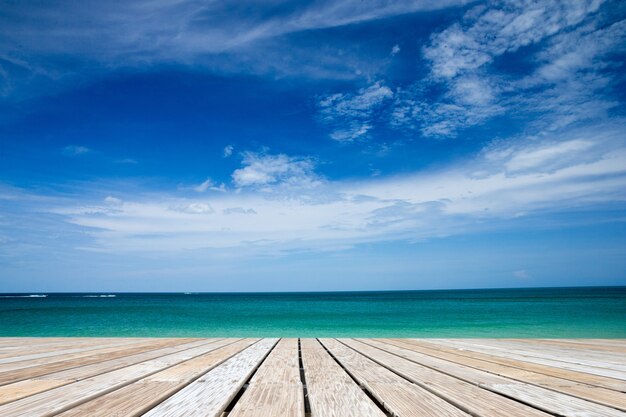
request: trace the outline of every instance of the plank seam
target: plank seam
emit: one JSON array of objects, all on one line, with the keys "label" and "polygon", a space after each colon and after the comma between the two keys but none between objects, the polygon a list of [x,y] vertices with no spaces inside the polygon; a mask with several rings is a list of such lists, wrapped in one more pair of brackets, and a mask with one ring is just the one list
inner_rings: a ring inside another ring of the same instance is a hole
[{"label": "plank seam", "polygon": [[[236,352],[213,365],[204,372],[196,377],[192,379],[186,384],[171,392],[170,395],[164,398],[160,401],[154,404],[145,407],[141,410],[134,414],[133,413],[133,417],[141,416],[159,405],[178,393],[179,392],[198,379],[206,375],[206,374],[241,352],[259,342],[262,339],[258,339],[257,341],[251,344],[240,351]],[[242,338],[240,339],[236,339],[231,343],[220,347],[212,351],[202,354],[212,353],[224,347],[230,346],[245,339]],[[175,366],[188,361],[185,361],[178,364],[174,365]]]},{"label": "plank seam", "polygon": [[[81,399],[56,411],[44,414],[42,417],[51,417],[62,413],[77,407],[85,403],[93,400],[125,387],[142,379],[175,366],[179,364],[203,355],[216,349],[211,350],[197,355],[184,361],[179,362],[155,371],[148,373],[136,378],[131,379],[122,385],[107,389],[93,395]],[[203,346],[209,345],[217,342],[213,341],[208,343],[198,346],[182,350],[176,353],[184,352],[188,350]],[[232,344],[231,342],[224,347]]]},{"label": "plank seam", "polygon": [[[550,386],[528,381],[514,377],[504,375],[497,372],[462,363],[447,359],[444,359],[434,355],[415,350],[418,353],[431,357],[435,359],[444,360],[448,362],[480,371],[484,372],[514,381],[525,384],[552,391],[556,393],[573,397],[581,400],[591,402],[606,407],[612,408],[619,411],[625,411],[613,405],[604,403],[593,399],[581,397],[580,395],[561,391]],[[551,375],[545,375],[554,378],[577,383],[582,386],[587,386],[591,388],[597,387],[596,386],[576,381],[570,381],[569,379],[550,376]],[[391,342],[384,342],[403,349],[404,347],[396,344]],[[510,368],[523,370],[523,368],[509,367]],[[496,364],[500,366],[507,367],[506,365]],[[480,361],[480,359],[472,358],[472,359]],[[405,348],[412,351],[414,350],[410,348]],[[431,350],[436,350],[434,349],[425,348]],[[612,390],[618,393],[619,391]],[[491,363],[493,362],[485,361]]]},{"label": "plank seam", "polygon": [[[111,372],[116,371],[145,362],[157,359],[162,356],[159,357],[148,359],[138,362],[125,365],[119,368],[102,370],[88,376],[82,377],[63,384],[41,390],[23,397],[12,400],[4,403],[0,403],[2,406],[36,395],[66,386]],[[185,351],[201,346],[205,346],[218,342],[225,339],[218,339],[198,346],[186,348],[174,353],[186,352]],[[161,349],[166,349],[170,346],[155,349],[145,352],[136,353],[138,354],[149,353]],[[27,381],[30,379],[36,379],[40,377],[38,376],[35,378],[27,378],[22,380],[11,382],[12,383]],[[84,366],[91,366],[95,364],[88,364],[68,369],[75,369]],[[41,376],[51,375],[58,372],[64,372],[65,370],[57,371]],[[3,386],[11,385],[10,383],[2,385]],[[96,364],[101,363],[107,361],[97,362]],[[123,359],[123,358],[112,359],[112,360]],[[176,345],[172,347],[181,346],[182,345]],[[189,344],[194,342],[185,342]]]},{"label": "plank seam", "polygon": [[[338,339],[335,339],[340,343],[359,354],[364,356],[386,369],[412,384],[414,384],[424,389],[439,398],[456,407],[474,417],[484,417],[472,411],[465,407],[464,405],[446,397],[446,396],[441,395],[435,390],[426,385],[410,379],[395,370],[363,352],[361,352],[350,346]],[[355,338],[354,340],[358,342]]]},{"label": "plank seam", "polygon": [[[464,353],[469,351],[483,355],[492,357],[495,359],[506,360],[507,358],[470,349],[464,350],[460,350],[456,353],[456,348],[452,347],[446,348],[451,350],[455,349],[454,355],[465,357],[470,359],[482,361],[494,364],[495,365],[526,371],[522,366],[506,365],[496,361],[487,359],[480,359]],[[531,372],[550,377],[561,379],[567,381],[604,389],[614,391],[618,393],[623,393],[623,391],[596,384],[554,375],[538,370],[533,370]],[[566,370],[571,372],[578,373],[595,377],[597,376],[611,380],[620,381],[620,380],[611,377],[598,375],[580,371],[576,371],[549,365],[539,364],[532,362],[526,362],[516,358],[515,361],[527,363],[531,365],[539,365],[557,370]],[[426,349],[439,351],[444,353],[448,353],[446,351],[438,348],[420,345],[416,345]],[[479,368],[474,368],[477,369],[484,370]],[[413,339],[409,339],[411,342]],[[425,354],[431,356],[431,355],[424,353]]]},{"label": "plank seam", "polygon": [[508,399],[535,409],[553,416],[562,417],[568,417],[561,414],[557,413],[553,411],[547,410],[535,404],[529,403],[519,399],[494,390],[487,386],[472,382],[432,367],[415,361],[365,342],[360,342],[369,346],[387,353],[432,370],[472,385],[479,388]]},{"label": "plank seam", "polygon": [[[272,347],[273,348],[269,349],[253,370],[249,375],[247,379],[222,412],[222,417],[227,417],[240,399],[249,385],[251,380],[254,376],[260,367],[267,358],[272,351],[276,348],[281,339],[279,338]],[[259,342],[264,339],[259,339],[258,341],[248,347],[248,348]]]},{"label": "plank seam", "polygon": [[[137,354],[149,353],[161,349],[172,347],[180,346],[187,343],[192,343],[191,339],[186,339],[176,344],[158,347],[153,347],[147,346],[147,350],[138,352],[112,359],[103,359],[95,362],[79,364],[58,370],[54,370],[32,377],[27,376],[15,379],[4,383],[0,382],[0,386],[8,385],[14,383],[30,379],[42,377],[56,373],[91,365],[97,364],[111,360],[122,359]],[[103,353],[90,355],[83,357],[54,362],[51,364],[60,364],[64,362],[81,359],[86,359],[92,356],[102,355]],[[0,372],[0,374],[18,371],[27,369],[40,367],[38,364],[4,372]],[[140,346],[132,346],[122,350],[136,349]],[[216,339],[217,342],[224,339]],[[109,348],[101,348],[105,350]]]},{"label": "plank seam", "polygon": [[306,377],[302,357],[301,343],[301,339],[298,337],[298,354],[299,370],[300,378],[303,390],[305,417],[311,417],[311,409],[309,400],[308,395],[308,391],[306,383]]},{"label": "plank seam", "polygon": [[361,384],[359,382],[354,376],[326,347],[319,339],[316,339],[322,347],[329,355],[344,371],[366,395],[386,416],[391,417],[395,416],[385,407],[383,403]]}]

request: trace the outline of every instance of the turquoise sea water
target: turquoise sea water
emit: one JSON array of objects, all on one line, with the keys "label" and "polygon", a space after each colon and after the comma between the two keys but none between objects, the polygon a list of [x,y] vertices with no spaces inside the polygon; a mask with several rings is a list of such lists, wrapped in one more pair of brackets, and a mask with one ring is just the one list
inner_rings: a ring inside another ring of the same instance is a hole
[{"label": "turquoise sea water", "polygon": [[378,292],[302,293],[175,294],[171,293],[75,294],[0,294],[0,336],[231,336],[277,336],[444,337],[594,337],[609,338],[626,337],[626,287],[593,288],[506,289]]}]

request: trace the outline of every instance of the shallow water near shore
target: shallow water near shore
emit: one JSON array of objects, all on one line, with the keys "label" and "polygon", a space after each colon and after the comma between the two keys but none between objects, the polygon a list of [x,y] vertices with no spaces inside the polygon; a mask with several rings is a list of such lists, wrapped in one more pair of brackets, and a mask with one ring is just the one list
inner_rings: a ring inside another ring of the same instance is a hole
[{"label": "shallow water near shore", "polygon": [[626,287],[594,287],[590,288],[559,288],[363,292],[294,293],[91,293],[87,294],[65,293],[0,294],[0,336],[197,337],[282,336],[349,337],[526,337],[530,338],[587,337],[610,338],[626,337]]}]

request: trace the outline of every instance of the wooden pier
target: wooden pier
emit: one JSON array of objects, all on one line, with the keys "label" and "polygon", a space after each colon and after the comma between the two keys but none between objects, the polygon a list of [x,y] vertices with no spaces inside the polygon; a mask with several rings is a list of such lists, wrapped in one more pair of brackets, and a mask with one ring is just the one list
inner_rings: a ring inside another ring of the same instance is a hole
[{"label": "wooden pier", "polygon": [[553,416],[598,417],[626,416],[626,340],[574,339],[265,339],[121,338],[0,338],[0,416],[96,416],[119,417],[135,416],[290,417],[383,417],[387,416],[506,417],[544,417]]}]

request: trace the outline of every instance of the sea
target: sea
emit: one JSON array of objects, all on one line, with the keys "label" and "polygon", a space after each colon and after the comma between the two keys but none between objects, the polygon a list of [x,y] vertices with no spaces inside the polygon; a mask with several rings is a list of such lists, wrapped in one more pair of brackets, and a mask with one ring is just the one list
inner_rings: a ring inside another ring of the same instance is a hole
[{"label": "sea", "polygon": [[0,336],[48,336],[151,337],[381,337],[472,338],[489,337],[512,338],[626,338],[626,287],[579,287],[572,288],[483,289],[465,290],[288,293],[52,293],[0,294]]}]

